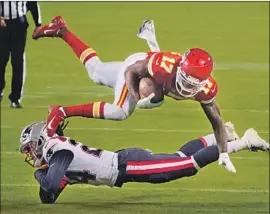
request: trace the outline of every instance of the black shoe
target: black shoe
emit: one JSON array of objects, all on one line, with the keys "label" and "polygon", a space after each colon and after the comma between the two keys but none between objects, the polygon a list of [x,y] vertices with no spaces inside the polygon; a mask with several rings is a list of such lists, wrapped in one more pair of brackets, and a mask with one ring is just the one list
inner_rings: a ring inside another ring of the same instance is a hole
[{"label": "black shoe", "polygon": [[12,102],[10,106],[12,108],[22,108],[21,104],[17,101],[18,102]]}]

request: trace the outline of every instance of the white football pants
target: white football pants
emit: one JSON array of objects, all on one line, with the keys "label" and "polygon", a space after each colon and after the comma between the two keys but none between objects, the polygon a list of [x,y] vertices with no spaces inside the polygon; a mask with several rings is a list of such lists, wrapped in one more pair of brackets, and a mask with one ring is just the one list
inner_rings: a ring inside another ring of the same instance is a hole
[{"label": "white football pants", "polygon": [[147,54],[142,52],[133,54],[128,57],[122,62],[102,62],[97,55],[91,58],[85,63],[85,67],[91,80],[100,85],[104,85],[114,89],[114,100],[113,104],[106,103],[104,107],[104,118],[114,120],[123,120],[129,117],[133,112],[136,106],[136,102],[130,94],[126,86],[125,79],[124,75],[127,67],[135,63],[136,61],[146,59]]}]

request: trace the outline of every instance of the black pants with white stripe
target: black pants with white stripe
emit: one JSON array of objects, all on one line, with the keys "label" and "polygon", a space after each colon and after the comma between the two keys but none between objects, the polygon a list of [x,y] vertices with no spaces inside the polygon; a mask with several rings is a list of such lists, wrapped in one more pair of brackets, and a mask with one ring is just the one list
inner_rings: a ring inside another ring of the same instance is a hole
[{"label": "black pants with white stripe", "polygon": [[28,24],[27,20],[25,16],[19,18],[10,20],[6,20],[6,27],[0,27],[0,93],[2,93],[5,86],[5,72],[8,61],[10,56],[11,56],[12,73],[11,92],[9,96],[10,102],[18,102],[21,97],[24,78],[24,54],[26,41]]},{"label": "black pants with white stripe", "polygon": [[158,183],[163,183],[167,182],[184,177],[196,175],[197,170],[191,157],[186,157],[182,158],[177,154],[153,154],[143,149],[135,148],[129,148],[117,152],[118,156],[119,174],[115,186],[120,187],[125,183],[130,182],[144,182],[157,184]]}]

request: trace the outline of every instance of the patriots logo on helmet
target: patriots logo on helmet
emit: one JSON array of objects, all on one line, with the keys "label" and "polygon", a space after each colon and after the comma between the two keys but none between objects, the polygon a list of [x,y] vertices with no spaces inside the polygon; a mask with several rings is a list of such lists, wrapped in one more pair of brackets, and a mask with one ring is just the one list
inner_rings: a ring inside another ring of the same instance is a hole
[{"label": "patriots logo on helmet", "polygon": [[36,124],[38,123],[34,123],[32,124],[27,127],[26,128],[23,133],[21,137],[21,142],[23,142],[28,139],[33,128],[35,124]]}]

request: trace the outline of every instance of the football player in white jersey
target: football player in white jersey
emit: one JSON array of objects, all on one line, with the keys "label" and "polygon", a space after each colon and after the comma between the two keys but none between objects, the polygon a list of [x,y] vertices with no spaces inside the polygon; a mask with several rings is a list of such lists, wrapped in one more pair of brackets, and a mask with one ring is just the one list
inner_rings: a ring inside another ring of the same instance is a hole
[{"label": "football player in white jersey", "polygon": [[[59,125],[54,136],[49,138],[45,130],[46,122],[40,121],[31,124],[25,127],[22,132],[20,138],[20,152],[26,155],[25,161],[34,167],[39,168],[35,171],[34,175],[40,186],[40,190],[39,194],[42,203],[54,203],[60,194],[67,185],[78,184],[105,185],[112,187],[122,187],[124,183],[131,182],[164,183],[184,177],[195,176],[199,169],[209,164],[218,160],[219,154],[216,140],[214,134],[209,134],[203,137],[190,141],[184,145],[174,153],[170,154],[163,153],[155,154],[148,150],[137,148],[131,148],[119,150],[114,152],[101,149],[92,148],[85,145],[64,135],[63,130],[65,127],[63,123]],[[258,136],[257,132],[253,129],[247,129],[242,138],[239,138],[232,123],[225,124],[227,134],[230,141],[227,148],[229,153],[236,152],[247,149],[256,150],[269,151],[269,144],[264,140]]]}]

